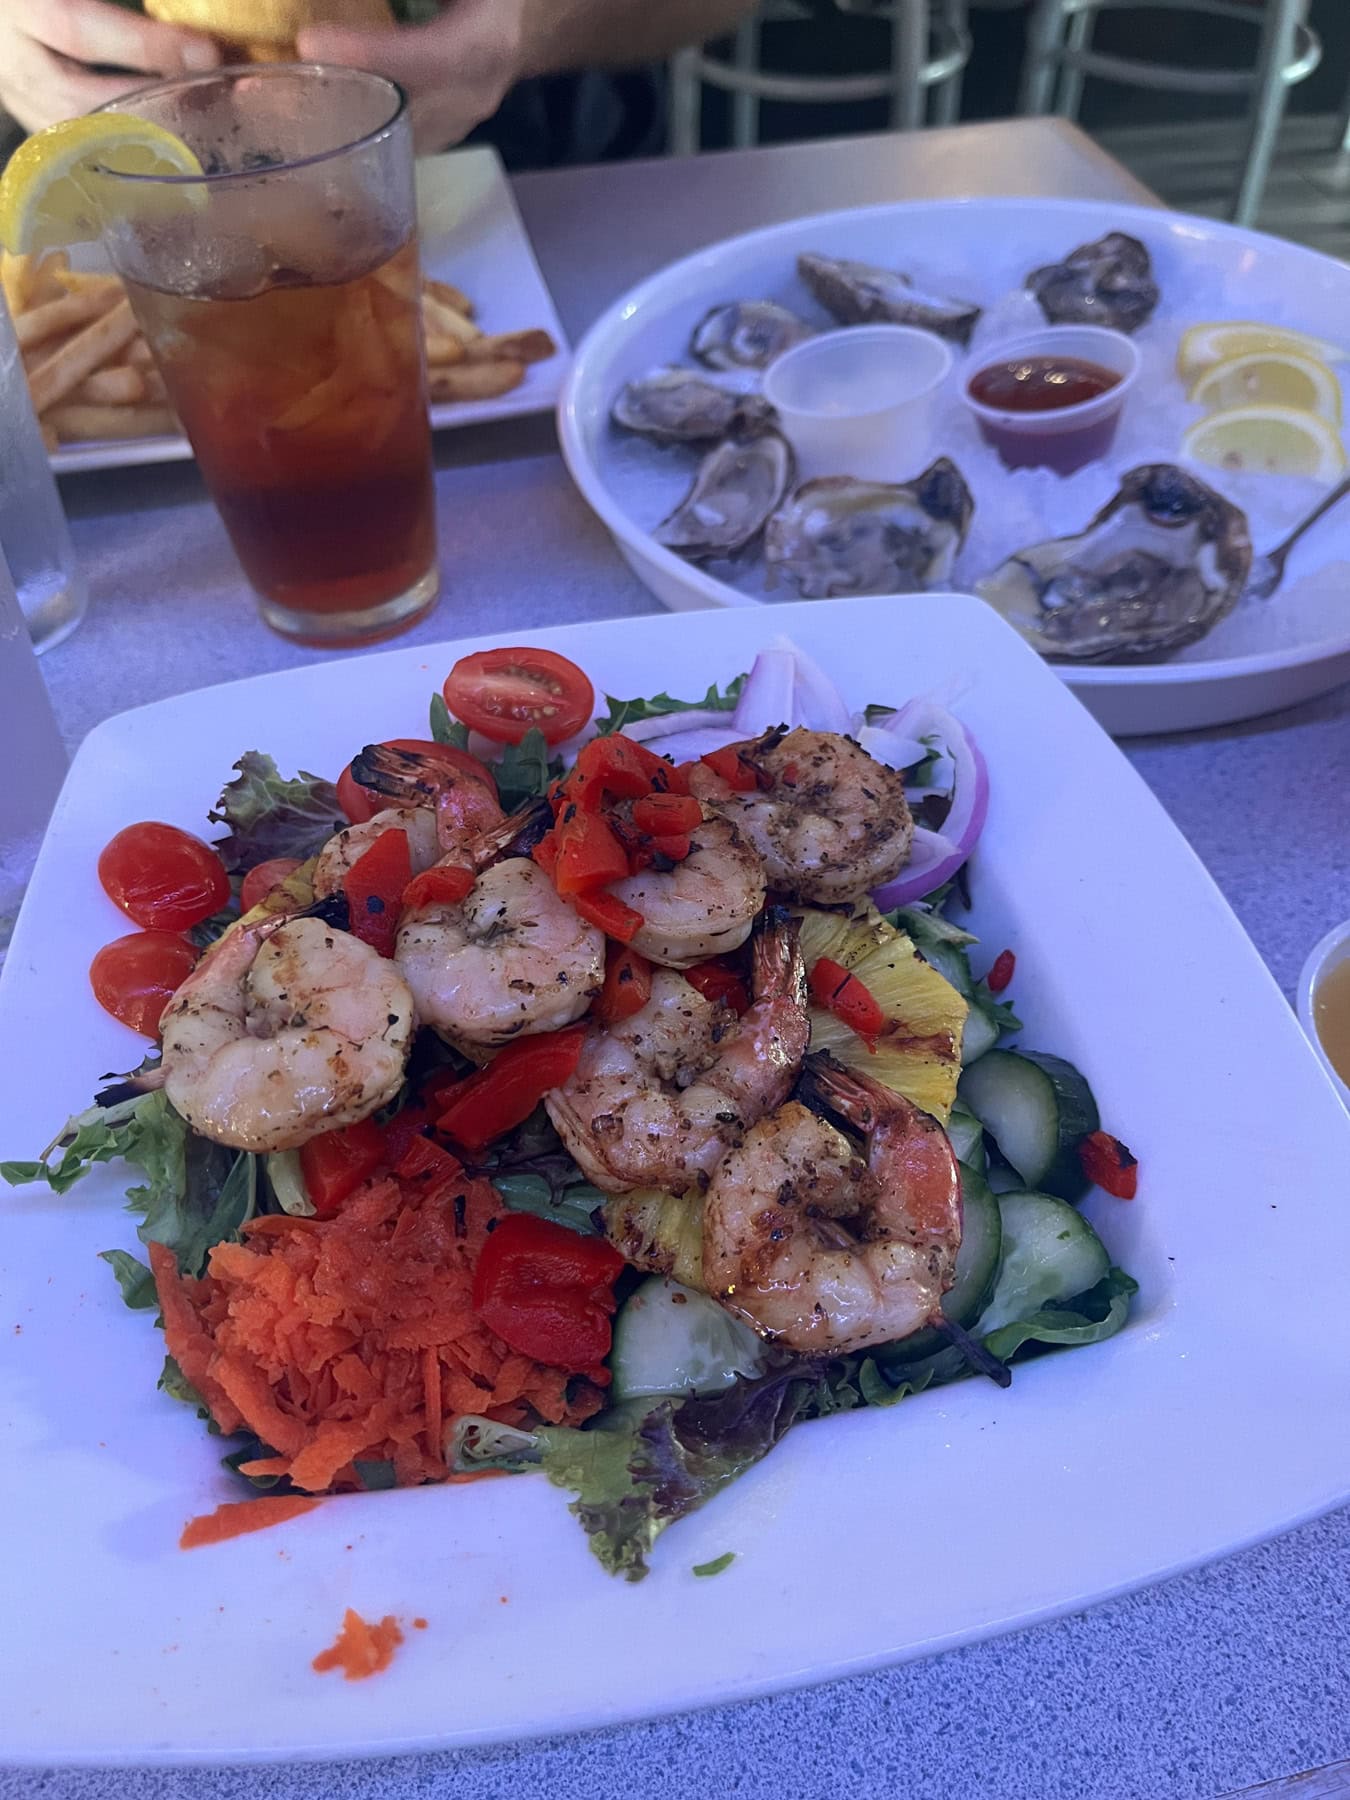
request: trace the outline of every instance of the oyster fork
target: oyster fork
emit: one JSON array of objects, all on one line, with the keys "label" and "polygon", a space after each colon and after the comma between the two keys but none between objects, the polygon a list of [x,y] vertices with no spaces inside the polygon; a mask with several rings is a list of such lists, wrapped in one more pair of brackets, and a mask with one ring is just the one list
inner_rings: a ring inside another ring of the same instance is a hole
[{"label": "oyster fork", "polygon": [[1350,492],[1349,476],[1321,500],[1315,508],[1268,554],[1254,555],[1242,598],[1267,599],[1275,592],[1283,579],[1286,559],[1295,545],[1307,531]]}]

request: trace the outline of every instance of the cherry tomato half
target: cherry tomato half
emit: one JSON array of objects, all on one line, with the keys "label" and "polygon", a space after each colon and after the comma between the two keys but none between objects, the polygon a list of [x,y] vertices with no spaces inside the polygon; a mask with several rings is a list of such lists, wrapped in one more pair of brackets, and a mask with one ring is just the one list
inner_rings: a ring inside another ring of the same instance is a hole
[{"label": "cherry tomato half", "polygon": [[198,952],[182,937],[166,930],[153,929],[120,937],[98,951],[90,966],[90,982],[99,1004],[113,1016],[147,1038],[158,1039],[162,1010],[198,961]]},{"label": "cherry tomato half", "polygon": [[98,876],[106,893],[138,926],[181,933],[221,909],[230,898],[229,878],[219,857],[208,844],[175,826],[147,820],[124,828],[113,837],[98,858]]},{"label": "cherry tomato half", "polygon": [[267,860],[250,869],[243,879],[240,895],[241,912],[246,913],[266,898],[269,893],[301,865],[299,859],[282,857]]},{"label": "cherry tomato half", "polygon": [[[477,758],[455,747],[430,740],[397,738],[385,741],[386,747],[410,753],[427,755],[490,787],[495,795],[495,782],[488,767]],[[358,785],[349,766],[343,770],[337,784],[338,802],[351,823],[363,823],[393,803],[375,789]]]},{"label": "cherry tomato half", "polygon": [[593,716],[594,690],[586,674],[569,660],[550,651],[526,647],[505,647],[467,655],[454,665],[444,684],[443,694],[449,710],[472,729],[496,742],[518,743],[530,727],[538,726],[549,746],[561,743],[579,731]]}]

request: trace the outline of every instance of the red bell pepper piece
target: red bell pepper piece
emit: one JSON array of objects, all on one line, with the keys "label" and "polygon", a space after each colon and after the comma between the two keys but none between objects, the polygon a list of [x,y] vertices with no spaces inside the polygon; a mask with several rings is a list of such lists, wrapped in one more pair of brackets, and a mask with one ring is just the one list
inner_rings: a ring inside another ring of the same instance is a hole
[{"label": "red bell pepper piece", "polygon": [[475,884],[475,876],[471,868],[455,865],[443,865],[422,872],[412,877],[403,892],[401,899],[402,908],[432,904],[457,904],[468,896]]},{"label": "red bell pepper piece", "polygon": [[438,1191],[445,1194],[462,1184],[464,1177],[463,1167],[457,1159],[441,1146],[422,1136],[415,1136],[408,1145],[393,1168],[393,1173],[400,1181],[416,1185],[424,1197]]},{"label": "red bell pepper piece", "polygon": [[1121,1141],[1105,1131],[1097,1131],[1085,1137],[1078,1147],[1080,1162],[1086,1178],[1114,1197],[1130,1200],[1136,1198],[1138,1177],[1137,1159]]},{"label": "red bell pepper piece", "polygon": [[533,848],[530,853],[533,859],[552,880],[556,870],[558,851],[556,831],[548,831]]},{"label": "red bell pepper piece", "polygon": [[451,1091],[436,1122],[437,1129],[468,1149],[476,1152],[529,1117],[545,1094],[565,1081],[575,1070],[585,1035],[584,1027],[574,1026],[562,1031],[517,1039],[500,1052],[491,1064],[466,1078]]},{"label": "red bell pepper piece", "polygon": [[343,890],[349,906],[351,933],[385,956],[392,956],[395,944],[402,896],[411,879],[411,861],[407,832],[394,828],[382,832],[351,868],[343,880]]},{"label": "red bell pepper piece", "polygon": [[632,822],[639,831],[654,837],[691,833],[702,822],[703,812],[700,804],[695,798],[669,793],[653,793],[637,799],[632,807]]},{"label": "red bell pepper piece", "polygon": [[573,772],[583,792],[598,786],[611,798],[636,799],[655,793],[688,791],[674,766],[643,745],[621,734],[590,740],[580,752]]},{"label": "red bell pepper piece", "polygon": [[997,956],[986,977],[986,985],[993,994],[1001,993],[1009,986],[1015,971],[1015,954],[1009,949],[1005,949]]},{"label": "red bell pepper piece", "polygon": [[307,1141],[300,1149],[300,1167],[306,1190],[317,1216],[327,1218],[335,1215],[343,1202],[382,1164],[389,1160],[383,1131],[372,1118],[353,1125],[326,1132]]},{"label": "red bell pepper piece", "polygon": [[692,846],[691,839],[688,833],[670,835],[654,836],[649,841],[653,851],[673,862],[681,862],[689,856]]},{"label": "red bell pepper piece", "polygon": [[422,1103],[407,1103],[384,1124],[383,1133],[386,1160],[392,1166],[398,1165],[414,1144],[427,1130],[431,1121],[428,1109]]},{"label": "red bell pepper piece", "polygon": [[611,1319],[615,1306],[613,1284],[624,1267],[624,1257],[605,1240],[584,1236],[550,1220],[515,1212],[500,1220],[484,1245],[475,1268],[472,1295],[474,1308],[484,1322],[512,1349],[546,1365],[607,1378],[600,1367],[611,1346]]},{"label": "red bell pepper piece", "polygon": [[742,746],[732,745],[704,755],[700,760],[731,787],[733,791],[746,793],[756,791],[761,785],[759,772],[745,754]]},{"label": "red bell pepper piece", "polygon": [[876,1038],[886,1027],[886,1017],[881,1007],[869,990],[857,977],[833,959],[820,957],[811,969],[809,977],[810,994],[817,1004],[831,1013],[873,1047]]},{"label": "red bell pepper piece", "polygon": [[603,818],[569,806],[554,829],[558,850],[553,879],[558,893],[567,896],[589,893],[629,874],[629,861],[621,843]]},{"label": "red bell pepper piece", "polygon": [[630,944],[645,922],[643,915],[610,893],[600,891],[572,896],[571,902],[578,915],[601,930],[609,937],[625,944]]},{"label": "red bell pepper piece", "polygon": [[650,1000],[652,981],[651,964],[637,952],[622,944],[610,943],[607,952],[607,964],[602,992],[592,1008],[595,1017],[605,1024],[612,1024],[632,1016]]},{"label": "red bell pepper piece", "polygon": [[750,1006],[750,997],[744,982],[738,973],[722,961],[715,959],[696,964],[682,972],[685,978],[707,1001],[724,1003],[738,1014],[744,1014]]}]

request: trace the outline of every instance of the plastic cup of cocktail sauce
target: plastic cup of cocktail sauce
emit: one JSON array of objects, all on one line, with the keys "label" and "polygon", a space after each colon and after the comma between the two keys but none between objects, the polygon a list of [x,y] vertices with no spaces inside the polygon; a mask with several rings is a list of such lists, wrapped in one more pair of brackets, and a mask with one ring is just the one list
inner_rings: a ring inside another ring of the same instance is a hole
[{"label": "plastic cup of cocktail sauce", "polygon": [[843,475],[891,482],[914,474],[928,448],[934,400],[954,361],[949,346],[934,334],[907,326],[878,324],[852,327],[806,339],[779,358],[766,370],[763,391],[794,450],[801,478]]},{"label": "plastic cup of cocktail sauce", "polygon": [[[1114,439],[1126,400],[1139,374],[1140,352],[1128,336],[1109,328],[1090,326],[1052,326],[989,349],[977,357],[962,386],[962,395],[984,438],[1009,468],[1044,466],[1066,475],[1107,454]],[[997,384],[1016,398],[1016,404],[991,404],[975,396],[994,377],[1002,377]],[[1045,373],[1046,359],[1063,360],[1065,369]],[[1086,387],[1095,387],[1091,397],[1074,399]],[[1087,380],[1083,367],[1096,372],[1098,381]],[[1056,387],[1063,389],[1065,403],[1055,400]]]}]

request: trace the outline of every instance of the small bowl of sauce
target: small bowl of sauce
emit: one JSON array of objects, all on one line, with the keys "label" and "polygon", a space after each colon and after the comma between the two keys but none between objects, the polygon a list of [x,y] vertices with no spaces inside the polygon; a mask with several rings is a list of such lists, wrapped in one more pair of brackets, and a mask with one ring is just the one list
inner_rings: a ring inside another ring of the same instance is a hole
[{"label": "small bowl of sauce", "polygon": [[1344,1103],[1350,1110],[1350,920],[1330,931],[1313,949],[1300,976],[1297,998],[1299,1020],[1328,1072]]},{"label": "small bowl of sauce", "polygon": [[1128,394],[1138,376],[1140,354],[1129,336],[1103,327],[1059,326],[1033,333],[1000,346],[965,382],[963,394],[985,440],[995,448],[1007,468],[1042,466],[1067,475],[1106,454],[1114,439]]}]

